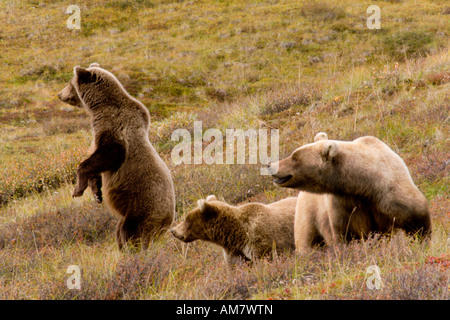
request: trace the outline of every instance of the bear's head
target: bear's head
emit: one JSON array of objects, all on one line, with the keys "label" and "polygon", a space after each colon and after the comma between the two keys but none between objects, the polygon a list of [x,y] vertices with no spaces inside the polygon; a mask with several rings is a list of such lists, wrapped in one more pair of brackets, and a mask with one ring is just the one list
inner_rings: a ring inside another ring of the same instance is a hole
[{"label": "bear's head", "polygon": [[314,192],[322,192],[327,189],[326,183],[324,183],[322,177],[326,172],[330,172],[335,164],[339,156],[337,141],[328,140],[327,135],[321,132],[315,136],[314,142],[303,146],[295,150],[290,156],[268,166],[269,172],[273,172],[274,182],[277,186],[284,187],[293,188],[305,191]]},{"label": "bear's head", "polygon": [[74,75],[67,86],[63,90],[58,93],[58,97],[64,102],[76,106],[83,107],[90,113],[91,113],[100,108],[107,106],[118,107],[123,105],[124,96],[134,99],[130,97],[116,77],[108,71],[99,67],[99,64],[93,63],[87,69],[79,66],[74,67]]},{"label": "bear's head", "polygon": [[218,204],[216,196],[209,196],[204,200],[199,200],[197,208],[194,209],[187,214],[185,220],[170,230],[174,237],[184,242],[188,243],[197,240],[211,240],[207,229],[208,223],[214,220],[218,213],[218,207],[214,204]]},{"label": "bear's head", "polygon": [[[87,69],[82,68],[78,66],[74,68],[74,77],[70,80],[68,85],[57,94],[58,98],[63,102],[77,107],[83,107],[82,103],[77,92],[76,87],[78,86],[79,80],[83,79],[83,74],[87,75],[86,74]],[[100,64],[94,63],[90,65],[89,70],[92,68],[98,68]]]},{"label": "bear's head", "polygon": [[126,117],[133,119],[129,124],[137,128],[138,126],[148,131],[150,123],[150,115],[148,110],[141,102],[130,96],[116,77],[108,71],[99,67],[99,64],[93,63],[87,68],[83,68],[78,66],[74,67],[74,75],[67,86],[63,90],[58,93],[58,97],[64,102],[79,107],[83,107],[88,114],[95,117],[98,116],[97,119],[106,119],[107,122],[117,115],[118,110],[126,110]]}]

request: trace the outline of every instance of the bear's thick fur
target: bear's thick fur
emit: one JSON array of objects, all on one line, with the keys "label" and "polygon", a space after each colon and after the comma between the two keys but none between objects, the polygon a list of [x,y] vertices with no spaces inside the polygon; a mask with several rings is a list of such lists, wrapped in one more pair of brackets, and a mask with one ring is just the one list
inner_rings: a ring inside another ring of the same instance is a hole
[{"label": "bear's thick fur", "polygon": [[249,203],[238,206],[233,206],[219,200],[214,196],[210,196],[205,200],[198,200],[198,207],[187,214],[185,220],[170,230],[177,239],[187,243],[196,240],[202,240],[214,243],[222,247],[224,254],[225,261],[231,265],[238,263],[243,260],[253,260],[273,253],[274,248],[278,252],[295,249],[294,236],[294,216],[297,197],[290,197],[270,204],[254,203]]},{"label": "bear's thick fur", "polygon": [[67,87],[57,94],[63,102],[84,108],[91,117],[91,124],[94,136],[93,146],[94,152],[77,168],[77,184],[73,193],[74,197],[80,197],[89,185],[99,203],[102,199],[101,186],[108,207],[120,219],[115,233],[120,249],[129,242],[140,243],[146,248],[152,238],[171,226],[175,212],[175,194],[171,175],[168,168],[150,143],[148,136],[150,116],[146,107],[128,94],[114,75],[103,69],[97,64],[93,64],[88,68],[74,67],[74,75]]},{"label": "bear's thick fur", "polygon": [[273,173],[274,181],[278,186],[299,189],[299,193],[295,221],[295,232],[296,250],[301,251],[323,241],[328,245],[332,245],[339,241],[366,236],[373,232],[387,233],[398,228],[423,238],[431,235],[431,220],[428,208],[427,200],[414,184],[407,167],[402,159],[385,144],[375,137],[365,136],[350,142],[329,140],[325,133],[316,134],[315,142],[303,146],[297,149],[288,157],[268,167]]}]

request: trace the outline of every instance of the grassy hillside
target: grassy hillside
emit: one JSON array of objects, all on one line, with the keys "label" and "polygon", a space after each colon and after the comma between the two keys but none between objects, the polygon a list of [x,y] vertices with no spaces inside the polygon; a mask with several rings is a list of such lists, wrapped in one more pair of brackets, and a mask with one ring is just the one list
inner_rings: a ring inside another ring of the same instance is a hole
[{"label": "grassy hillside", "polygon": [[[68,1],[4,1],[0,3],[0,65],[0,289],[0,299],[409,299],[449,299],[450,238],[449,155],[450,73],[449,35],[450,5],[445,1],[375,1],[381,10],[381,30],[368,30],[366,8],[374,1],[213,1],[76,1],[81,10],[81,30],[69,30],[66,26]],[[150,139],[172,171],[177,199],[178,222],[201,198],[214,194],[233,204],[249,201],[271,202],[296,193],[291,190],[276,188],[269,177],[259,175],[259,165],[173,165],[170,155],[175,143],[170,138],[174,129],[185,128],[192,132],[195,119],[202,121],[204,130],[276,128],[280,130],[280,158],[311,140],[318,131],[326,131],[331,139],[350,140],[363,135],[375,135],[386,143],[404,159],[416,184],[429,200],[434,231],[431,243],[427,245],[412,241],[399,232],[388,239],[371,239],[330,250],[314,250],[305,256],[285,255],[228,270],[224,264],[221,250],[210,244],[198,242],[185,245],[167,235],[154,243],[148,251],[139,253],[118,252],[113,234],[116,221],[102,204],[97,206],[89,192],[79,199],[71,199],[76,167],[87,155],[91,137],[88,118],[83,111],[59,102],[56,95],[71,77],[74,65],[86,66],[95,61],[115,74],[129,92],[147,105],[152,117]],[[82,271],[82,290],[69,290],[66,286],[68,265],[79,265]],[[380,290],[368,290],[366,268],[371,265],[380,266],[383,285]]]}]

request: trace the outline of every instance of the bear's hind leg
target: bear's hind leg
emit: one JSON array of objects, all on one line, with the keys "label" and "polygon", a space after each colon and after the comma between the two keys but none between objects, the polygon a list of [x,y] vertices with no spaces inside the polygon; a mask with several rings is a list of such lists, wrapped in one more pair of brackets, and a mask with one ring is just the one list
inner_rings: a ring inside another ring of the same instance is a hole
[{"label": "bear's hind leg", "polygon": [[139,249],[141,244],[142,236],[142,227],[140,219],[134,217],[130,217],[126,216],[122,221],[118,227],[117,234],[119,245],[122,249],[123,247],[127,246],[131,248]]},{"label": "bear's hind leg", "polygon": [[117,245],[118,243],[119,250],[122,250],[126,244],[123,243],[121,233],[123,223],[124,219],[122,219],[117,223],[116,228],[116,232],[115,230]]},{"label": "bear's hind leg", "polygon": [[152,241],[160,236],[169,229],[172,224],[173,220],[170,216],[163,219],[148,218],[143,225],[142,232],[143,248],[147,248]]}]

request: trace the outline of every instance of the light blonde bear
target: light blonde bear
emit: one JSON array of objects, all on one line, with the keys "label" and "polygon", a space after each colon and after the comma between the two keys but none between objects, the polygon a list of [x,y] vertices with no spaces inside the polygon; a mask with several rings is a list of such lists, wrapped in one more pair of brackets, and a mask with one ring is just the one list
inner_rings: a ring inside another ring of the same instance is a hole
[{"label": "light blonde bear", "polygon": [[365,136],[352,141],[328,140],[326,133],[318,133],[313,142],[297,149],[288,157],[268,167],[273,173],[275,184],[281,187],[293,188],[301,191],[298,197],[294,228],[295,234],[296,249],[301,252],[317,244],[324,243],[332,246],[338,242],[367,236],[372,233],[389,233],[395,229],[401,229],[422,239],[431,236],[431,220],[426,198],[415,185],[403,160],[383,142],[373,136]]}]

